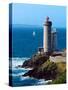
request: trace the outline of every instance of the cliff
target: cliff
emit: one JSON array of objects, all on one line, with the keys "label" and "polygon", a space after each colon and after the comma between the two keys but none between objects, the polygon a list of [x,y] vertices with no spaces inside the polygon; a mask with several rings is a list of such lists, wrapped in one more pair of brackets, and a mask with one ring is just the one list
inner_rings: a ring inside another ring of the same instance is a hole
[{"label": "cliff", "polygon": [[[62,62],[58,62],[56,63],[49,60],[49,55],[36,55],[32,56],[33,57],[29,60],[28,60],[23,63],[22,67],[29,68],[33,68],[33,69],[28,71],[28,72],[23,75],[23,76],[27,76],[39,79],[52,80],[54,81],[52,82],[56,82],[53,80],[55,80],[61,75],[62,77],[63,74],[61,73],[65,72],[66,68],[66,63]],[[64,80],[64,82],[65,82],[65,81]]]},{"label": "cliff", "polygon": [[47,55],[36,55],[32,56],[32,58],[28,60],[23,63],[22,67],[29,68],[35,68],[39,66],[49,59],[49,56]]}]

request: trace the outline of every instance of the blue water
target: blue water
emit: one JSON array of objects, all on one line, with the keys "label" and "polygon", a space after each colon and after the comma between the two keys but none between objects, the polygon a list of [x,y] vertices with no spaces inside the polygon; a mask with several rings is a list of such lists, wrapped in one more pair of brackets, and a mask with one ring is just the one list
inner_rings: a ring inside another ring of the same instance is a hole
[{"label": "blue water", "polygon": [[[22,27],[24,28],[16,27],[18,28],[13,27],[12,30],[12,55],[13,53],[12,60],[12,73],[10,73],[10,77],[12,74],[12,78],[13,86],[23,86],[32,85],[36,85],[45,84],[45,81],[43,80],[38,80],[33,78],[25,77],[21,76],[29,70],[30,69],[21,68],[19,68],[21,67],[17,68],[18,65],[22,65],[25,60],[29,60],[27,59],[29,58],[38,51],[38,47],[43,47],[43,28],[41,27],[42,28],[36,27],[30,27],[32,28],[28,27]],[[61,50],[62,50],[66,48],[66,29],[64,28],[56,28],[57,32],[57,45],[56,49]],[[33,35],[33,32],[35,32],[35,35]]]},{"label": "blue water", "polygon": [[[42,28],[14,28],[13,31],[13,43],[12,41],[13,45],[13,48],[12,46],[13,52],[13,57],[27,57],[25,56],[29,57],[35,53],[37,52],[39,46],[43,46],[43,32]],[[33,36],[33,32],[37,33],[35,34],[37,35]]]}]

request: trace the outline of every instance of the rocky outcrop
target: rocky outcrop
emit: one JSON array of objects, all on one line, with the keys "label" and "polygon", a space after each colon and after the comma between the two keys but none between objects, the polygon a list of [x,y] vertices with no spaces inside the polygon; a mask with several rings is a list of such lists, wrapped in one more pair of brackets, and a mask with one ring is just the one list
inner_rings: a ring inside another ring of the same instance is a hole
[{"label": "rocky outcrop", "polygon": [[57,76],[58,72],[57,69],[57,65],[55,63],[48,61],[46,61],[46,62],[41,65],[42,66],[37,67],[32,70],[29,71],[22,76],[28,76],[33,77],[39,79],[45,79],[46,80],[53,79]]},{"label": "rocky outcrop", "polygon": [[66,69],[66,64],[62,62],[58,62],[58,63],[50,61],[49,59],[49,55],[48,54],[46,55],[42,54],[44,55],[36,55],[32,56],[32,58],[28,60],[23,63],[22,67],[27,68],[33,68],[33,69],[28,71],[28,72],[23,75],[23,76],[27,76],[39,79],[51,80],[55,80],[56,78],[60,76],[60,74],[64,72]]},{"label": "rocky outcrop", "polygon": [[30,59],[28,60],[23,63],[22,67],[29,68],[35,68],[39,66],[49,59],[49,57],[44,55],[39,55],[35,56],[35,55]]}]

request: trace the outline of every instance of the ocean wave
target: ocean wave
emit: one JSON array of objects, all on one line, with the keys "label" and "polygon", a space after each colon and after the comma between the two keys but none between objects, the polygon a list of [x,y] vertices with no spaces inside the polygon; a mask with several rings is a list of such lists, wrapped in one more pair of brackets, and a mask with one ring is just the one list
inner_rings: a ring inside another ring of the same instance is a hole
[{"label": "ocean wave", "polygon": [[32,77],[26,76],[28,77],[21,77],[21,80],[25,81],[23,80],[29,81],[30,79],[30,84],[33,85],[44,85],[48,82],[50,81],[45,81],[45,79],[37,79]]},{"label": "ocean wave", "polygon": [[20,72],[22,73],[14,74],[15,73],[10,74],[10,76],[17,77],[18,75],[18,77],[23,75],[25,72]]},{"label": "ocean wave", "polygon": [[28,71],[34,69],[32,68],[24,68],[18,67],[20,68],[14,67],[9,69],[15,70],[19,71],[17,70]]},{"label": "ocean wave", "polygon": [[21,80],[24,80],[29,79],[29,76],[27,76],[25,77],[21,76]]},{"label": "ocean wave", "polygon": [[21,59],[29,59],[29,57],[13,57],[9,59],[19,60],[18,59],[20,60]]},{"label": "ocean wave", "polygon": [[9,67],[11,68],[12,67],[13,68],[23,64],[24,62],[25,61],[31,58],[25,57],[21,57],[23,58],[17,57],[11,57],[13,58],[9,58]]},{"label": "ocean wave", "polygon": [[39,80],[38,80],[37,84],[40,85],[44,85],[50,82],[52,82],[52,80],[49,80],[41,79]]},{"label": "ocean wave", "polygon": [[43,83],[43,85],[47,82],[43,79],[39,79],[41,80],[38,80],[37,84],[40,85],[42,85]]},{"label": "ocean wave", "polygon": [[22,70],[28,70],[26,71],[31,70],[34,68],[28,68],[16,67],[17,69]]},{"label": "ocean wave", "polygon": [[12,60],[27,60],[31,58],[28,57],[13,57],[8,59]]},{"label": "ocean wave", "polygon": [[44,83],[48,84],[46,83],[52,82],[52,80],[48,80]]}]

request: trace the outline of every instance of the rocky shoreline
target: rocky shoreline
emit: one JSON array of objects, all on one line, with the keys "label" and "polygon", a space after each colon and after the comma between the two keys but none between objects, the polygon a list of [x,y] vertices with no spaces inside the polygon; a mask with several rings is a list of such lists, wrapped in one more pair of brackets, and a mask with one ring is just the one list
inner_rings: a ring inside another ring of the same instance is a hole
[{"label": "rocky shoreline", "polygon": [[[26,68],[33,68],[33,69],[28,71],[28,72],[23,75],[25,78],[27,76],[32,77],[38,79],[52,80],[56,80],[56,78],[60,76],[61,73],[61,76],[64,71],[65,73],[66,67],[66,63],[61,62],[57,63],[50,61],[49,58],[50,55],[46,54],[47,55],[43,54],[42,55],[41,54],[37,55],[32,56],[32,58],[24,62],[22,66],[19,67]],[[60,64],[60,65],[59,66],[59,64]],[[60,66],[61,66],[61,67],[60,68]]]},{"label": "rocky shoreline", "polygon": [[32,58],[28,60],[23,63],[22,67],[29,68],[34,68],[38,67],[50,58],[49,57],[48,55],[44,56],[46,55],[35,55],[33,56],[32,57]]}]

